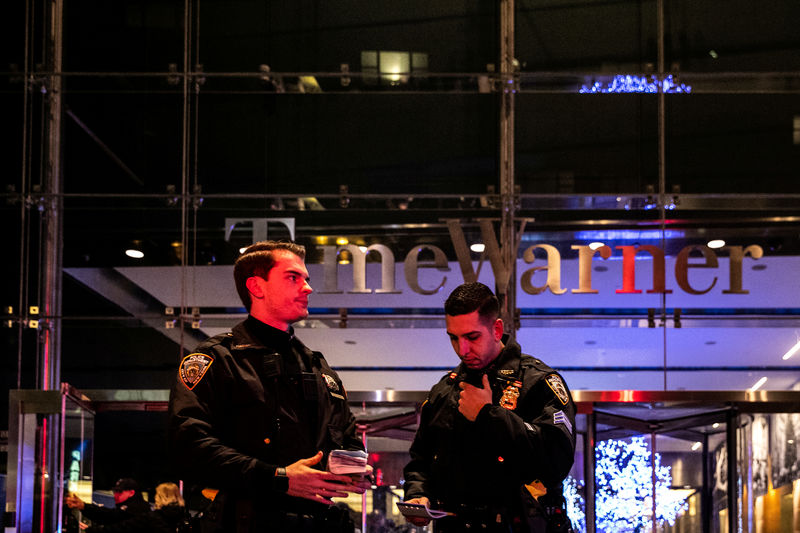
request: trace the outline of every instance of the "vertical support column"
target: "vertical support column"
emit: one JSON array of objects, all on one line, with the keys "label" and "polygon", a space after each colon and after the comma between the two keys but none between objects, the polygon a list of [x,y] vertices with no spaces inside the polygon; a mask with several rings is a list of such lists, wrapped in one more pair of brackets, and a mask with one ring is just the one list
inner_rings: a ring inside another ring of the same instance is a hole
[{"label": "vertical support column", "polygon": [[595,452],[596,442],[596,415],[593,411],[587,415],[587,422],[586,433],[584,441],[584,469],[585,491],[585,520],[587,533],[595,533],[596,529],[595,506],[595,499],[596,491],[595,482],[596,460]]},{"label": "vertical support column", "polygon": [[738,482],[739,474],[737,470],[737,455],[738,455],[736,434],[739,420],[738,413],[732,409],[726,414],[726,439],[727,481],[728,526],[728,531],[731,532],[739,531],[738,520]]},{"label": "vertical support column", "polygon": [[[46,5],[45,17],[46,47],[44,53],[44,61],[48,75],[46,79],[46,112],[44,137],[44,181],[45,199],[43,210],[41,293],[43,313],[42,335],[39,347],[39,388],[44,391],[60,390],[61,372],[61,338],[63,235],[62,127],[63,49],[63,0],[50,0]],[[54,497],[54,480],[58,467],[57,460],[61,436],[59,418],[52,413],[43,418],[38,437],[39,455],[38,459],[34,516],[38,517],[39,529],[43,531],[53,527],[59,504]],[[19,480],[23,486],[28,480]]]},{"label": "vertical support column", "polygon": [[505,295],[501,300],[501,314],[505,327],[505,331],[511,339],[515,339],[516,297],[516,237],[514,225],[515,201],[514,153],[515,149],[515,95],[517,88],[517,78],[514,65],[515,25],[514,18],[515,4],[514,0],[500,0],[500,73],[499,82],[500,104],[499,143],[499,172],[501,215],[500,241],[505,255],[504,259],[510,270],[508,285]]},{"label": "vertical support column", "polygon": [[40,366],[41,370],[39,386],[42,390],[60,389],[60,337],[62,290],[62,265],[63,231],[62,199],[63,187],[61,170],[62,100],[62,29],[63,7],[62,0],[54,0],[49,3],[49,9],[48,60],[49,78],[47,82],[47,108],[45,160],[46,161],[45,178],[46,202],[44,208],[44,217],[42,291],[44,324]]},{"label": "vertical support column", "polygon": [[702,473],[701,510],[701,521],[702,533],[710,533],[711,531],[712,502],[713,504],[710,469],[710,462],[709,443],[708,435],[704,434],[703,438],[702,459]]},{"label": "vertical support column", "polygon": [[[661,233],[660,238],[661,248],[665,250],[666,242],[666,212],[665,208],[666,198],[666,152],[665,139],[666,131],[665,124],[666,104],[663,83],[659,83],[658,94],[657,126],[658,148],[658,201]],[[664,31],[665,22],[664,11],[664,0],[657,0],[657,59],[658,79],[663,81],[664,73],[664,60],[665,54]],[[660,298],[661,306],[663,373],[663,389],[668,391],[667,359],[666,293],[661,293]]]},{"label": "vertical support column", "polygon": [[651,503],[652,523],[652,533],[658,533],[657,499],[657,486],[658,480],[656,466],[656,432],[651,432],[651,453],[650,457],[651,471],[651,489],[652,499]]}]

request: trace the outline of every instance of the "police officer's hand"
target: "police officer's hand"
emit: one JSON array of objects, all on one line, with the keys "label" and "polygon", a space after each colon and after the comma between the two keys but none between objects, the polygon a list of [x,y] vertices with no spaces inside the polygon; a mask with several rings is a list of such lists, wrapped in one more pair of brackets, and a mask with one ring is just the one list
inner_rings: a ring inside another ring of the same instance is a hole
[{"label": "police officer's hand", "polygon": [[361,494],[365,493],[365,488],[355,484],[350,476],[334,474],[312,468],[315,464],[319,463],[323,456],[323,452],[319,451],[315,456],[306,459],[302,459],[286,467],[286,473],[289,479],[289,488],[287,493],[292,496],[299,497],[331,505],[331,497],[347,497],[349,491]]},{"label": "police officer's hand", "polygon": [[347,474],[351,478],[352,484],[362,489],[362,493],[371,488],[374,481],[373,472],[373,467],[370,465],[366,465],[366,471],[362,474]]},{"label": "police officer's hand", "polygon": [[[430,518],[420,517],[406,517],[406,520],[416,526],[426,526],[430,522]],[[426,507],[430,507],[430,502],[428,498],[423,496],[424,497],[412,498],[404,503],[417,504],[423,505]]]},{"label": "police officer's hand", "polygon": [[69,495],[65,496],[65,504],[70,508],[76,508],[82,511],[85,505],[83,501],[79,497],[74,494],[70,493]]},{"label": "police officer's hand", "polygon": [[474,421],[483,406],[492,402],[492,391],[486,374],[482,374],[482,388],[476,387],[463,381],[458,384],[462,390],[459,395],[459,402],[458,404],[459,412],[469,420]]}]

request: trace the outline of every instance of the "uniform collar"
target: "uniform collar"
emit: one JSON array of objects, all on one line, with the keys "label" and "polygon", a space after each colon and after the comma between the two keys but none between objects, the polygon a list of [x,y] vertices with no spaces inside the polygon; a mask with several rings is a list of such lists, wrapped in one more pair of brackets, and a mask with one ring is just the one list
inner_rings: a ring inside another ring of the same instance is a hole
[{"label": "uniform collar", "polygon": [[294,329],[290,326],[288,331],[283,331],[273,327],[257,319],[251,315],[248,315],[247,319],[233,328],[232,332],[234,337],[234,348],[262,348],[267,347],[279,351],[289,348],[291,342],[294,338]]},{"label": "uniform collar", "polygon": [[521,349],[518,343],[509,339],[507,335],[504,335],[502,340],[505,345],[498,355],[488,366],[484,368],[484,372],[489,375],[497,375],[507,378],[517,375],[519,370],[519,362],[521,353]]},{"label": "uniform collar", "polygon": [[[502,339],[504,346],[496,358],[486,367],[478,372],[485,373],[490,376],[495,375],[506,378],[516,377],[519,373],[521,353],[521,348],[519,344],[509,339],[505,334]],[[470,372],[468,368],[462,362],[458,371],[462,375]]]}]

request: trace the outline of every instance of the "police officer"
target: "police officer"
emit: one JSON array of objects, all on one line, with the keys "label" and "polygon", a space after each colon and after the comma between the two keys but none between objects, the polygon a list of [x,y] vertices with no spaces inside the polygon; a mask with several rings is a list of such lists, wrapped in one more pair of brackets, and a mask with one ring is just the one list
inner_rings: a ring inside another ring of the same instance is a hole
[{"label": "police officer", "polygon": [[[445,303],[446,329],[461,364],[432,388],[422,408],[419,427],[410,450],[411,460],[404,469],[406,501],[453,513],[435,521],[435,532],[485,531],[520,532],[571,531],[566,515],[561,485],[573,464],[575,440],[574,433],[575,406],[568,389],[560,375],[538,359],[521,353],[521,346],[505,337],[497,299],[489,288],[479,283],[465,283],[454,290]],[[417,525],[426,525],[430,520],[416,517],[408,520]]]},{"label": "police officer", "polygon": [[312,352],[295,337],[292,324],[308,316],[309,276],[304,264],[305,248],[292,243],[265,241],[250,245],[234,263],[235,286],[250,316],[227,333],[206,340],[182,361],[170,397],[170,433],[174,456],[186,479],[219,490],[204,515],[203,530],[232,532],[275,531],[352,532],[353,523],[346,511],[332,505],[331,498],[364,492],[369,485],[365,479],[326,472],[326,460],[332,449],[363,450],[341,381],[319,352]]}]

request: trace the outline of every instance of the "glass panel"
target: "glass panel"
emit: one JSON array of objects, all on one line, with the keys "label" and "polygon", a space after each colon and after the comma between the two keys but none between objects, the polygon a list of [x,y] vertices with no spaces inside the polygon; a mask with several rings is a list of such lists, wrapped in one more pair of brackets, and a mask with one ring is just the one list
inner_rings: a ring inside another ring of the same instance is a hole
[{"label": "glass panel", "polygon": [[523,193],[541,194],[552,193],[603,193],[644,192],[647,185],[654,187],[658,180],[656,131],[657,132],[657,102],[654,95],[535,95],[523,94],[517,99],[516,128],[516,180]]},{"label": "glass panel", "polygon": [[139,194],[144,193],[165,194],[169,187],[180,192],[182,155],[182,100],[172,87],[169,94],[156,90],[152,84],[168,86],[165,78],[141,78],[133,80],[136,87],[130,92],[122,87],[128,79],[116,78],[99,92],[91,80],[79,80],[81,88],[72,83],[64,101],[65,106],[64,127],[64,191],[69,194]]},{"label": "glass panel", "polygon": [[183,40],[184,2],[177,0],[123,0],[112,2],[100,0],[81,0],[64,3],[64,70],[82,72],[167,72],[169,63],[180,65],[183,58]]},{"label": "glass panel", "polygon": [[800,66],[800,58],[797,53],[796,29],[800,11],[796,2],[779,2],[772,5],[768,17],[755,5],[747,0],[723,1],[718,0],[700,3],[684,0],[666,4],[667,24],[667,65],[672,65],[671,70],[693,71],[697,72],[774,71],[796,71]]},{"label": "glass panel", "polygon": [[275,72],[339,72],[342,64],[346,64],[351,72],[358,71],[362,50],[404,50],[429,54],[431,72],[483,72],[486,64],[494,60],[496,18],[493,6],[419,1],[399,5],[377,3],[362,0],[343,3],[287,4],[280,2],[240,2],[204,1],[200,10],[198,31],[200,61],[208,72],[257,72],[260,64],[268,65]]},{"label": "glass panel", "polygon": [[219,94],[204,95],[200,100],[199,163],[199,178],[203,193],[294,193],[339,195],[339,185],[346,185],[351,194],[401,193],[428,194],[485,192],[487,184],[495,182],[494,104],[491,99],[475,95],[356,95],[348,96],[280,94],[276,95],[234,96]]},{"label": "glass panel", "polygon": [[[798,114],[791,112],[797,94],[760,94],[750,95],[695,94],[686,96],[675,96],[668,99],[667,159],[668,191],[675,189],[682,193],[714,193],[735,192],[739,194],[754,193],[788,194],[800,192],[800,185],[795,177],[800,166],[797,143],[794,139],[794,117]],[[752,205],[759,201],[756,196],[750,200]],[[793,92],[800,92],[800,86]]]},{"label": "glass panel", "polygon": [[656,1],[637,2],[577,3],[566,0],[550,0],[545,2],[527,3],[518,3],[515,18],[516,55],[523,71],[584,71],[591,70],[615,73],[632,73],[652,70],[656,62]]},{"label": "glass panel", "polygon": [[[62,455],[64,459],[63,469],[64,495],[70,494],[75,495],[85,502],[93,502],[92,498],[94,458],[94,414],[71,398],[67,397],[64,402],[64,428],[63,441],[61,445]],[[66,507],[62,507],[62,523],[64,528],[71,531],[77,531],[79,526],[77,513],[72,512]]]}]

